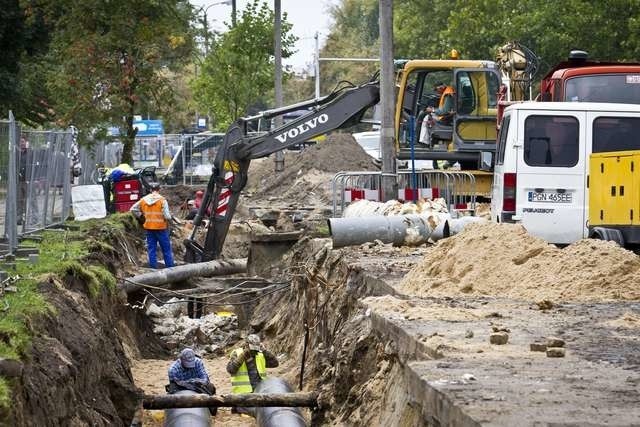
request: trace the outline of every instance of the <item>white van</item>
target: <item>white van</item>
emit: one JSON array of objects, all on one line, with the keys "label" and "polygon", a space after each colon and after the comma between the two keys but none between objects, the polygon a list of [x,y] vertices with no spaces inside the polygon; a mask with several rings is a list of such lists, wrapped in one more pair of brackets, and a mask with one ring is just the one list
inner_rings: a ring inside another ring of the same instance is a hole
[{"label": "white van", "polygon": [[555,244],[568,244],[589,236],[588,212],[589,158],[591,153],[634,150],[640,149],[640,136],[633,131],[622,132],[626,129],[637,129],[640,117],[640,105],[603,103],[525,102],[509,106],[505,111],[496,147],[496,161],[492,189],[491,216],[494,222],[520,222],[530,233]]}]

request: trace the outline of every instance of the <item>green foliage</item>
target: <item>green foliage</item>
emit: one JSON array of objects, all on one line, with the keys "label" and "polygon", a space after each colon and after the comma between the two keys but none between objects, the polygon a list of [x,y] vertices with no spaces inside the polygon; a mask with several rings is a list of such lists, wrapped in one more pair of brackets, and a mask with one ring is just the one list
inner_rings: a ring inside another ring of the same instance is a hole
[{"label": "green foliage", "polygon": [[[204,111],[210,111],[213,116],[216,129],[225,130],[230,123],[247,112],[250,106],[264,99],[264,94],[272,91],[274,80],[274,13],[266,3],[259,4],[260,0],[255,0],[248,4],[235,25],[215,39],[211,49],[202,66],[200,75],[193,81],[193,90],[200,108]],[[290,33],[291,27],[284,13],[281,20],[282,28],[282,58],[291,56],[296,37]]]},{"label": "green foliage", "polygon": [[71,260],[64,263],[62,267],[63,272],[75,278],[86,287],[91,298],[97,298],[102,292],[103,288],[106,288],[110,293],[114,293],[116,288],[116,278],[107,270],[105,268],[93,265],[85,266],[80,260]]},{"label": "green foliage", "polygon": [[[633,0],[605,0],[597,2],[582,0],[568,0],[561,2],[549,0],[439,0],[405,0],[394,3],[394,57],[400,59],[441,59],[447,57],[451,49],[458,49],[462,58],[493,60],[498,47],[513,39],[530,48],[542,59],[538,77],[542,77],[553,65],[565,59],[570,50],[577,48],[587,50],[593,59],[616,61],[637,61],[640,53],[640,2]],[[345,0],[331,11],[335,22],[321,56],[356,57],[378,57],[377,14],[378,1],[374,0]],[[327,92],[332,85],[342,79],[358,82],[363,80],[366,66],[354,62],[322,63],[321,73],[323,93]]]},{"label": "green foliage", "polygon": [[[331,32],[321,53],[321,57],[358,58],[378,58],[380,54],[378,0],[344,0],[341,6],[332,7],[331,12],[334,22]],[[379,63],[375,62],[342,61],[338,62],[320,62],[321,94],[328,94],[341,81],[346,80],[356,84],[366,82],[379,68]]]},{"label": "green foliage", "polygon": [[45,301],[43,297],[38,291],[36,281],[32,279],[22,279],[16,283],[17,292],[5,294],[0,300],[0,304],[3,308],[2,318],[0,316],[0,357],[15,359],[19,359],[21,354],[24,352],[30,342],[31,334],[29,323],[29,319],[36,315],[43,314],[52,310],[51,306]]},{"label": "green foliage", "polygon": [[42,123],[48,120],[52,114],[48,106],[44,81],[41,77],[44,68],[42,64],[43,56],[47,52],[51,30],[56,19],[42,4],[47,2],[38,2],[9,1],[1,3],[0,12],[0,50],[3,56],[0,66],[0,112],[6,119],[7,111],[11,109],[18,120],[33,124]]},{"label": "green foliage", "polygon": [[125,0],[61,0],[56,3],[63,13],[52,42],[54,48],[50,52],[52,66],[48,75],[49,87],[56,97],[56,110],[62,124],[73,123],[80,127],[92,128],[98,125],[106,126],[115,125],[120,127],[124,145],[122,161],[131,163],[131,152],[136,131],[132,126],[133,116],[153,109],[157,111],[167,110],[174,105],[174,93],[171,86],[170,72],[185,64],[190,56],[193,46],[193,39],[190,27],[192,12],[190,4],[185,0],[140,0],[133,2]]},{"label": "green foliage", "polygon": [[11,399],[11,392],[9,383],[7,379],[0,377],[0,408],[6,410],[10,408],[12,402]]}]

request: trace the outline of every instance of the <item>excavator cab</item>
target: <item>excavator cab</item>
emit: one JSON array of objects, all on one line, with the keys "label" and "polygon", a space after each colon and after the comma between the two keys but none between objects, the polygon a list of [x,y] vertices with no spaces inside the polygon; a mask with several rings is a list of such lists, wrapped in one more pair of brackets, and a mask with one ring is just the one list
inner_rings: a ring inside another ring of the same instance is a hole
[{"label": "excavator cab", "polygon": [[500,78],[494,63],[487,61],[453,60],[416,60],[405,63],[399,81],[396,114],[396,134],[399,159],[437,160],[448,160],[451,164],[458,162],[465,165],[467,169],[491,169],[492,155],[495,151],[496,129],[497,93],[500,85]]}]

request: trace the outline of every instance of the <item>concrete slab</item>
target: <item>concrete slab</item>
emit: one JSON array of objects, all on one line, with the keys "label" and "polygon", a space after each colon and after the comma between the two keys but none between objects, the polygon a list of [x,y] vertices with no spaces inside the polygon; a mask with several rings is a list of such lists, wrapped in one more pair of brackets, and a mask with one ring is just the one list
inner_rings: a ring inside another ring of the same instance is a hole
[{"label": "concrete slab", "polygon": [[[566,304],[545,312],[526,302],[492,298],[398,299],[387,297],[365,299],[364,303],[370,310],[374,326],[382,336],[396,343],[400,357],[405,363],[412,395],[420,405],[426,418],[443,425],[532,426],[552,425],[557,426],[640,426],[640,336],[637,329],[622,327],[617,321],[627,313],[640,313],[640,303]],[[544,352],[530,352],[530,344],[552,336],[566,340],[566,358],[548,358]],[[488,336],[497,329],[509,331],[509,342],[505,345],[491,345]]]}]

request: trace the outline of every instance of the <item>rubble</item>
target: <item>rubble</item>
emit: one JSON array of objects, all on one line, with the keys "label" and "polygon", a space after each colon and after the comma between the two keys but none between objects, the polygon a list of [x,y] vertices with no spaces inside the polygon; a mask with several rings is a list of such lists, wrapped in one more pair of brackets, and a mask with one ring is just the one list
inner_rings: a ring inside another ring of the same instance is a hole
[{"label": "rubble", "polygon": [[176,298],[172,298],[161,306],[151,303],[146,310],[147,314],[154,322],[153,330],[167,345],[171,349],[176,349],[181,347],[190,346],[203,354],[218,354],[228,346],[239,338],[238,325],[238,319],[236,315],[232,314],[219,315],[214,313],[207,314],[199,318],[190,318],[186,315],[187,311],[187,303]]}]

